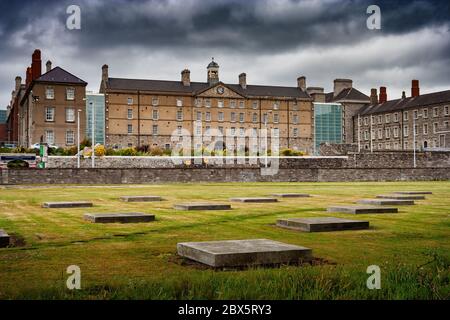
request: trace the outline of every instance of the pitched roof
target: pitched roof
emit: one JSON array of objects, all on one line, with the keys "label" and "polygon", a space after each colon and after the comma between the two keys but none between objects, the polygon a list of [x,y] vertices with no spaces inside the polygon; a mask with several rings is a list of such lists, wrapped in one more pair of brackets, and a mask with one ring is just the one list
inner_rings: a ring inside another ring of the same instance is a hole
[{"label": "pitched roof", "polygon": [[[108,88],[114,90],[138,90],[147,91],[170,92],[195,94],[215,86],[205,82],[191,82],[190,86],[184,86],[181,81],[149,80],[113,78],[108,78]],[[223,83],[223,85],[243,96],[262,97],[285,97],[310,99],[310,96],[305,92],[296,87],[263,86],[255,85],[247,85],[247,89],[243,89],[239,84],[227,84]]]},{"label": "pitched roof", "polygon": [[348,88],[343,90],[335,97],[333,92],[329,93],[326,94],[326,102],[351,101],[359,101],[366,102],[371,101],[369,97],[358,90],[354,88]]},{"label": "pitched roof", "polygon": [[384,103],[373,105],[367,105],[363,107],[360,111],[360,115],[365,115],[388,112],[427,106],[450,102],[450,90],[446,90],[448,91],[444,91],[421,95],[417,97],[411,97],[407,98],[388,101]]},{"label": "pitched roof", "polygon": [[54,68],[48,72],[42,75],[37,79],[34,81],[39,82],[52,82],[59,83],[78,84],[87,85],[87,83],[74,75],[59,67]]}]

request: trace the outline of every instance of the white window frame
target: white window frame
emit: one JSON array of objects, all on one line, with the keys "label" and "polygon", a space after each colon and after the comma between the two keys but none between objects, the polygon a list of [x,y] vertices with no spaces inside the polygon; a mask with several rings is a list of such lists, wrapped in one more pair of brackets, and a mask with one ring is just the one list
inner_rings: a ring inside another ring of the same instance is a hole
[{"label": "white window frame", "polygon": [[128,120],[132,120],[133,118],[133,110],[132,108],[128,108],[127,111],[127,118]]},{"label": "white window frame", "polygon": [[[55,135],[53,130],[46,130],[45,133],[45,140],[48,145],[54,145],[55,143]],[[51,134],[51,139],[49,139],[49,134]]]},{"label": "white window frame", "polygon": [[[70,101],[74,101],[75,99],[75,88],[66,88],[66,100]],[[68,93],[71,92],[71,94]]]},{"label": "white window frame", "polygon": [[[75,121],[75,108],[66,108],[65,113],[65,121],[68,123],[74,123]],[[71,117],[68,116],[72,115],[71,116]]]},{"label": "white window frame", "polygon": [[[55,107],[46,107],[45,110],[45,122],[55,122],[55,115],[56,111]],[[51,118],[49,118],[49,115],[51,115]],[[50,113],[48,112],[51,111]]]},{"label": "white window frame", "polygon": [[45,93],[46,99],[47,100],[54,100],[55,98],[55,91],[53,87],[46,87]]},{"label": "white window frame", "polygon": [[[69,130],[67,131],[66,132],[65,138],[66,144],[66,145],[71,146],[75,144],[75,132],[73,130]],[[71,138],[71,140],[68,139]]]}]

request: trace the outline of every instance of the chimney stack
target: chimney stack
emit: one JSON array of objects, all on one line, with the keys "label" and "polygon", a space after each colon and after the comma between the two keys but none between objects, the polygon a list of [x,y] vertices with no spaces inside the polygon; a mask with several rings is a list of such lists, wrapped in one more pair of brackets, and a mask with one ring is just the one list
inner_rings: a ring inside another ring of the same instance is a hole
[{"label": "chimney stack", "polygon": [[32,67],[31,65],[32,72],[32,76],[31,80],[33,81],[39,78],[42,74],[42,70],[41,51],[38,49],[36,49],[33,54],[32,57]]},{"label": "chimney stack", "polygon": [[102,82],[106,83],[107,81],[108,83],[109,75],[109,68],[107,64],[104,64],[102,67]]},{"label": "chimney stack", "polygon": [[402,91],[402,99],[406,99],[406,92],[404,91]]},{"label": "chimney stack", "polygon": [[412,80],[411,95],[413,97],[418,97],[420,95],[419,80]]},{"label": "chimney stack", "polygon": [[334,97],[335,97],[340,94],[343,90],[352,88],[353,84],[353,81],[350,79],[335,79],[334,82]]},{"label": "chimney stack", "polygon": [[190,70],[186,69],[185,69],[181,72],[181,81],[182,79],[183,86],[190,86]]},{"label": "chimney stack", "polygon": [[32,71],[31,67],[28,67],[26,71],[26,87],[27,87],[31,84],[32,80]]},{"label": "chimney stack", "polygon": [[302,91],[306,91],[307,87],[306,86],[306,77],[304,76],[302,76],[297,79],[297,84],[298,88],[302,90]]},{"label": "chimney stack", "polygon": [[371,90],[371,94],[370,99],[372,105],[377,105],[378,103],[378,95],[377,90],[376,88],[372,88]]},{"label": "chimney stack", "polygon": [[241,73],[239,76],[239,85],[240,85],[242,89],[246,89],[247,88],[246,73]]},{"label": "chimney stack", "polygon": [[15,91],[18,92],[19,92],[21,84],[22,78],[19,76],[18,75],[15,79]]},{"label": "chimney stack", "polygon": [[52,63],[50,60],[46,62],[46,72],[48,72],[52,70]]},{"label": "chimney stack", "polygon": [[387,102],[387,91],[386,87],[380,87],[379,102],[381,104]]}]

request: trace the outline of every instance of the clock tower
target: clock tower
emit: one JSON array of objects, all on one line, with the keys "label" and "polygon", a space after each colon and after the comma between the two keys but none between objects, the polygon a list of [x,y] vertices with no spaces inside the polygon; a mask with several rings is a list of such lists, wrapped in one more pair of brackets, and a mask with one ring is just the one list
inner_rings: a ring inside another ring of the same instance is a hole
[{"label": "clock tower", "polygon": [[207,80],[210,85],[213,85],[219,83],[219,66],[214,60],[214,58],[212,58],[212,62],[210,63],[209,64],[207,68]]}]

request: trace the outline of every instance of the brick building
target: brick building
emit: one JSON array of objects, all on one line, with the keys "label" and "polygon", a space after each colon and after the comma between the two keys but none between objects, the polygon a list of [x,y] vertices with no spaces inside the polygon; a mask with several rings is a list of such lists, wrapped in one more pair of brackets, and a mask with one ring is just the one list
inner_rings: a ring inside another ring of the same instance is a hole
[{"label": "brick building", "polygon": [[46,73],[41,74],[41,52],[37,49],[33,54],[31,67],[27,68],[26,81],[18,106],[17,137],[20,146],[29,147],[36,143],[43,142],[60,147],[68,147],[76,145],[77,127],[77,113],[80,112],[80,124],[81,140],[85,135],[86,104],[85,101],[87,83],[63,69],[59,67],[52,68],[52,64],[49,60],[46,65]]},{"label": "brick building", "polygon": [[353,130],[354,142],[359,144],[362,149],[369,150],[413,150],[415,143],[416,150],[425,149],[450,149],[450,90],[420,95],[419,80],[412,80],[411,97],[407,97],[404,91],[402,98],[388,101],[386,88],[381,86],[379,97],[376,89],[372,89],[371,98],[371,103],[363,107],[357,115],[353,117],[354,126]]},{"label": "brick building", "polygon": [[[215,136],[214,131],[225,136],[236,138],[266,128],[280,139],[280,148],[290,148],[311,153],[313,137],[312,118],[312,97],[307,93],[305,76],[297,79],[297,86],[289,87],[254,85],[247,84],[246,73],[239,74],[239,82],[235,84],[222,83],[219,78],[219,65],[213,61],[207,66],[207,82],[190,82],[190,70],[183,70],[179,81],[146,80],[113,78],[109,77],[108,65],[103,66],[100,92],[105,94],[106,106],[105,118],[106,130],[106,146],[119,148],[146,145],[173,148],[179,145],[184,132],[203,135],[205,144],[209,144],[208,136]],[[194,141],[193,147],[198,148]]]}]

